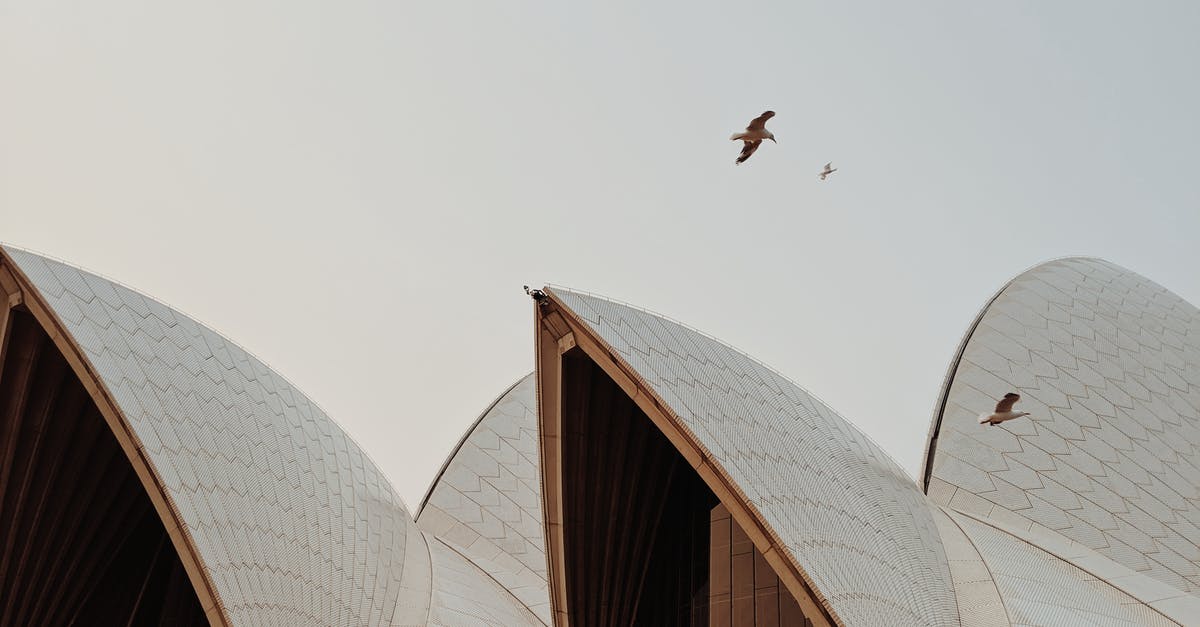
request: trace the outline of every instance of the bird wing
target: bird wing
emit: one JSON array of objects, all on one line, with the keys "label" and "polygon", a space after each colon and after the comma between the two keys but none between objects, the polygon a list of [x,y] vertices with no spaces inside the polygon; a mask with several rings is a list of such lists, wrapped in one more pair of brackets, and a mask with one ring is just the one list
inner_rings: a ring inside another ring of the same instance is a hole
[{"label": "bird wing", "polygon": [[1011,411],[1016,402],[1020,400],[1020,394],[1010,393],[1005,395],[1005,397],[998,402],[995,409],[995,413],[1005,413]]},{"label": "bird wing", "polygon": [[767,121],[775,115],[775,112],[771,111],[766,111],[759,116],[751,121],[747,128],[748,131],[760,131],[764,129]]},{"label": "bird wing", "polygon": [[825,172],[826,171],[831,171],[831,167],[832,163],[830,162],[824,165]]},{"label": "bird wing", "polygon": [[761,144],[763,140],[744,140],[744,144],[740,154],[735,163],[740,164],[746,161],[758,148]]}]

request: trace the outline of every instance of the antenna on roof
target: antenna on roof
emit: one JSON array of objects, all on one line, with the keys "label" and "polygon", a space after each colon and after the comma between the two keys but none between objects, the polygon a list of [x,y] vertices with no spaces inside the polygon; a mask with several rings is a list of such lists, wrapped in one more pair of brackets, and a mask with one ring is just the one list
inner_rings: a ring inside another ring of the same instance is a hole
[{"label": "antenna on roof", "polygon": [[523,287],[526,294],[530,296],[533,300],[539,304],[544,304],[548,296],[540,289],[531,289],[528,285],[524,285]]}]

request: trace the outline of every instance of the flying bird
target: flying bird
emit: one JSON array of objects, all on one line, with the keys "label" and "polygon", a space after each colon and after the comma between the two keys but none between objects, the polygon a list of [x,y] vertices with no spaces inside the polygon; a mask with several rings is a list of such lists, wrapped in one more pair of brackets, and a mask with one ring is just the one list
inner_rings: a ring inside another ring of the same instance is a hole
[{"label": "flying bird", "polygon": [[823,171],[819,172],[819,179],[822,181],[826,180],[827,176],[828,176],[837,171],[837,168],[831,168],[832,162],[825,164]]},{"label": "flying bird", "polygon": [[773,134],[765,128],[766,122],[776,114],[768,110],[750,122],[745,131],[732,135],[730,139],[734,141],[740,140],[744,142],[741,152],[735,163],[739,165],[749,159],[765,139],[777,143]]},{"label": "flying bird", "polygon": [[1010,392],[1006,394],[997,404],[993,413],[980,415],[980,424],[987,424],[994,426],[1003,422],[1030,415],[1028,412],[1015,412],[1012,408],[1021,398],[1019,394]]}]

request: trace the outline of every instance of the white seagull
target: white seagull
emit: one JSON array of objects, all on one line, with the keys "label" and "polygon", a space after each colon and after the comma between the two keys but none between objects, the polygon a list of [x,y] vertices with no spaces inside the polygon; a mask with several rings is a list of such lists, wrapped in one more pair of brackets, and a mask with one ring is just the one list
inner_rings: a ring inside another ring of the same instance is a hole
[{"label": "white seagull", "polygon": [[823,171],[819,172],[819,179],[822,181],[826,180],[827,176],[837,171],[837,168],[831,168],[832,162],[825,164]]},{"label": "white seagull", "polygon": [[741,152],[735,163],[739,165],[747,160],[756,151],[763,141],[767,139],[777,143],[773,134],[765,129],[765,123],[776,114],[772,111],[766,111],[750,122],[745,131],[732,135],[730,139],[734,141],[740,140],[744,142]]},{"label": "white seagull", "polygon": [[1028,412],[1016,412],[1012,410],[1014,404],[1020,400],[1020,395],[1011,392],[1006,394],[997,404],[993,413],[980,415],[980,424],[987,424],[994,426],[1003,422],[1030,415]]}]

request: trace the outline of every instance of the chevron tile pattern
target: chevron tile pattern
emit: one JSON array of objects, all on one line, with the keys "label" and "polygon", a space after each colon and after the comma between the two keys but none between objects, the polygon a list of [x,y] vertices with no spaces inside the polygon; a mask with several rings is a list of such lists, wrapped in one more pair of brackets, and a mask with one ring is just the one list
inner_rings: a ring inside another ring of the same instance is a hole
[{"label": "chevron tile pattern", "polygon": [[937,509],[935,516],[948,557],[961,624],[966,627],[1008,627],[1010,623],[1004,604],[991,573],[979,552],[963,530],[946,511]]},{"label": "chevron tile pattern", "polygon": [[1131,627],[1136,626],[1167,627],[1177,625],[1139,601],[1091,575],[1044,551],[993,527],[951,511],[950,517],[970,538],[985,562],[985,567],[999,589],[1012,625],[1053,627],[1063,625],[1087,625],[1099,627]]},{"label": "chevron tile pattern", "polygon": [[472,561],[449,545],[431,537],[428,542],[433,566],[431,605],[428,624],[452,627],[482,627],[536,625],[541,624],[540,620],[502,586],[477,567]]},{"label": "chevron tile pattern", "polygon": [[[1194,596],[1200,589],[1200,391],[1200,311],[1148,279],[1104,261],[1075,258],[1046,263],[1014,279],[987,308],[965,342],[961,359],[953,367],[933,457],[929,496],[953,509],[1053,532],[1085,546],[1126,567]],[[978,418],[1009,390],[1023,395],[1017,408],[1033,415],[992,427],[978,425]]]},{"label": "chevron tile pattern", "polygon": [[[645,311],[566,289],[549,290],[662,400],[714,465],[735,484],[841,622],[856,625],[1190,625],[1200,608],[1200,313],[1164,288],[1114,265],[1094,259],[1067,259],[1044,264],[1014,279],[980,315],[951,371],[931,440],[927,496],[885,453],[836,413],[779,374],[712,338]],[[520,379],[482,415],[447,461],[414,521],[377,467],[329,417],[270,368],[212,330],[150,298],[60,262],[4,247],[82,350],[115,401],[184,525],[233,625],[549,625],[550,617],[541,506],[535,379]],[[987,428],[976,421],[1006,391],[1018,391],[1031,417]]]},{"label": "chevron tile pattern", "polygon": [[691,329],[649,313],[597,297],[553,287],[550,291],[614,350],[654,390],[747,496],[843,622],[849,625],[948,625],[959,624],[950,570],[929,502],[909,476],[872,442],[840,416],[787,379],[736,350]]},{"label": "chevron tile pattern", "polygon": [[391,486],[365,454],[329,417],[266,365],[213,331],[149,298],[94,275],[17,249],[5,248],[79,343],[124,414],[192,537],[218,592],[225,611],[234,624],[295,625],[379,625],[391,623],[399,608],[418,616],[428,604],[428,572],[406,571],[406,549],[415,525]]},{"label": "chevron tile pattern", "polygon": [[451,455],[417,515],[417,522],[421,529],[445,542],[485,571],[512,593],[546,625],[551,623],[549,594],[547,588],[547,567],[542,522],[535,378],[532,373],[520,380],[494,403],[472,427],[460,445]]}]

